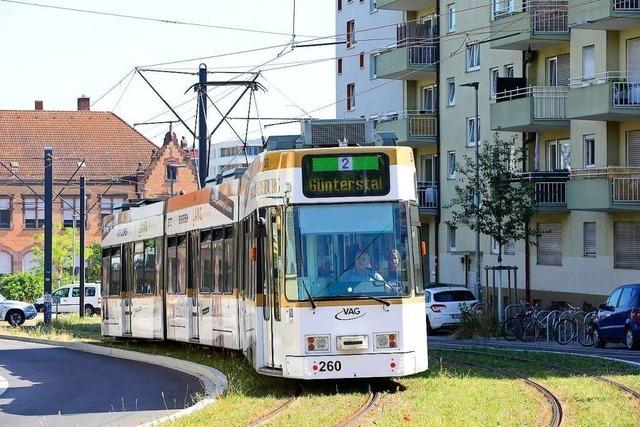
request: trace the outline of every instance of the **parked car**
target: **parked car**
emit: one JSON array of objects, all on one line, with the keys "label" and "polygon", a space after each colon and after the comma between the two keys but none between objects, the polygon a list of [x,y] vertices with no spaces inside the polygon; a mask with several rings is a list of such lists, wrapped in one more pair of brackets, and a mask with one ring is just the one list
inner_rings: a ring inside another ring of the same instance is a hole
[{"label": "parked car", "polygon": [[592,334],[593,342],[595,347],[604,348],[608,342],[625,343],[628,349],[637,349],[640,345],[640,284],[627,284],[619,287],[613,291],[605,303],[601,304],[594,323],[594,328]]},{"label": "parked car", "polygon": [[478,301],[472,292],[468,289],[464,287],[435,287],[425,289],[425,301],[428,332],[445,328],[453,328],[459,325],[461,317],[461,312],[460,305],[464,304],[471,307],[478,303]]},{"label": "parked car", "polygon": [[0,319],[7,321],[14,326],[18,326],[23,324],[25,320],[34,318],[36,315],[36,310],[33,305],[24,302],[11,300],[7,300],[4,296],[0,295]]},{"label": "parked car", "polygon": [[[52,303],[52,313],[79,313],[80,295],[80,286],[77,282],[66,286],[62,286],[52,293],[53,302]],[[91,316],[96,313],[99,314],[101,305],[100,288],[100,283],[85,283],[85,297],[84,304],[85,316]],[[36,300],[34,304],[38,311],[44,310],[44,296]]]}]

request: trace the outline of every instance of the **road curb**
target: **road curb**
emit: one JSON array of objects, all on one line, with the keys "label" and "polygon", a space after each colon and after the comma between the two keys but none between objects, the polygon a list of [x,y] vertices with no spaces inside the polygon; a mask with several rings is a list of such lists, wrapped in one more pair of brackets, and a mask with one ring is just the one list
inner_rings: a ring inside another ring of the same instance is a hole
[{"label": "road curb", "polygon": [[12,340],[57,346],[69,349],[101,355],[156,365],[182,372],[198,378],[206,391],[206,396],[194,405],[177,411],[169,415],[140,425],[145,427],[158,425],[162,423],[178,419],[198,411],[214,403],[218,398],[228,387],[227,377],[217,369],[203,365],[166,356],[152,354],[80,342],[72,342],[52,340],[20,336],[0,334],[0,339]]}]

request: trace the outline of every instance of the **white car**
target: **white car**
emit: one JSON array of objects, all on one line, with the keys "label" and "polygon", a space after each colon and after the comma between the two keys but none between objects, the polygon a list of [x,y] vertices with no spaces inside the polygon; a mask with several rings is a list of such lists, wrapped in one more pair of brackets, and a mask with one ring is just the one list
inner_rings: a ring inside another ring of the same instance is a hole
[{"label": "white car", "polygon": [[36,310],[33,305],[24,302],[11,300],[7,300],[4,296],[0,295],[0,319],[7,321],[14,326],[18,326],[23,324],[25,320],[34,318],[36,315]]},{"label": "white car", "polygon": [[[79,313],[80,287],[79,283],[75,283],[66,286],[62,286],[52,293],[52,313]],[[100,283],[85,283],[85,289],[84,312],[85,316],[91,316],[96,313],[100,313],[101,302],[100,287]],[[34,304],[39,311],[43,310],[44,306],[44,296],[36,300]]]},{"label": "white car", "polygon": [[465,304],[471,307],[479,302],[472,292],[468,289],[464,287],[435,287],[425,289],[425,302],[427,317],[427,324],[428,332],[444,328],[452,328],[458,326],[460,322],[461,314],[460,305]]}]

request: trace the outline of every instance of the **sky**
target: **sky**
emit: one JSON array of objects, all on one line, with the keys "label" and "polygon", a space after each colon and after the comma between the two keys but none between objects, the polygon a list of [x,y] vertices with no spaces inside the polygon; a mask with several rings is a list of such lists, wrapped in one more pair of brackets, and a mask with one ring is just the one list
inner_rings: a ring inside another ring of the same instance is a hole
[{"label": "sky", "polygon": [[[0,109],[34,109],[34,100],[44,100],[44,110],[75,110],[78,96],[90,96],[93,110],[113,111],[131,125],[142,122],[172,120],[176,119],[139,75],[130,72],[136,67],[178,71],[196,72],[200,63],[207,64],[209,71],[246,71],[257,66],[263,71],[260,80],[266,90],[255,95],[259,117],[298,117],[333,118],[335,114],[335,46],[296,48],[277,47],[236,55],[228,53],[290,43],[293,23],[293,0],[134,0],[32,0],[24,2],[169,20],[283,33],[279,35],[248,32],[75,12],[0,0],[0,58]],[[298,43],[335,34],[335,0],[296,0],[295,25]],[[192,129],[195,124],[195,93],[186,90],[197,81],[197,76],[170,73],[144,72],[145,76],[172,106],[184,104],[176,110]],[[209,96],[222,111],[228,109],[240,93],[241,89],[217,88],[209,90]],[[168,124],[135,126],[137,130],[159,145],[168,128]],[[267,127],[264,135],[299,133],[299,124]],[[214,143],[236,138],[230,128],[224,124],[212,139]],[[246,96],[234,110],[233,117],[246,117],[249,103]],[[248,75],[211,74],[209,80],[247,79]],[[210,132],[220,117],[209,104],[207,121]],[[261,137],[258,121],[250,121],[249,138]],[[232,124],[238,133],[244,138],[246,121],[234,120]],[[179,124],[174,130],[191,143],[194,137]],[[291,63],[321,59],[327,60],[301,66]],[[256,118],[254,102],[251,115]],[[330,38],[316,42],[336,41]],[[112,89],[102,100],[96,100]]]}]

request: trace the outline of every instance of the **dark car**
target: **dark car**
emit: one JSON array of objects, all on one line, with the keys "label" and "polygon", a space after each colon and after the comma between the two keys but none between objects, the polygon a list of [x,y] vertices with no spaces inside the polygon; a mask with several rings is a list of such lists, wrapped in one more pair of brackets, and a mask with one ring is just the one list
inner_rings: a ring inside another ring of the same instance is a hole
[{"label": "dark car", "polygon": [[595,347],[602,348],[609,342],[624,342],[629,349],[637,349],[640,345],[640,284],[629,284],[618,287],[609,297],[605,303],[601,305],[596,317],[593,333],[593,342]]}]

